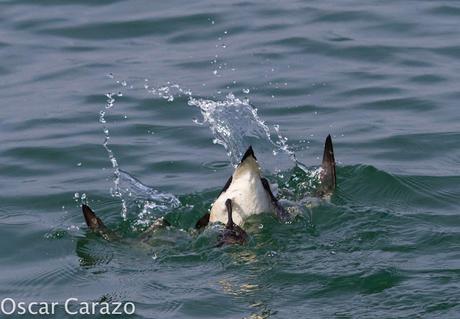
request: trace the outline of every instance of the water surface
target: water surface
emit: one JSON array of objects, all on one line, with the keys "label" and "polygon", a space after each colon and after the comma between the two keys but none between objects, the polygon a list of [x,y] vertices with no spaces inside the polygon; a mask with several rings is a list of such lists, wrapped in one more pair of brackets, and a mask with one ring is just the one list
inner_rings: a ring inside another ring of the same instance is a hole
[{"label": "water surface", "polygon": [[[73,297],[88,301],[135,301],[137,318],[458,318],[460,314],[460,239],[459,110],[460,5],[453,1],[281,1],[170,1],[0,0],[0,296],[29,301],[61,301]],[[241,152],[252,143],[270,181],[279,184],[279,193],[287,205],[297,205],[298,216],[291,224],[282,224],[267,215],[250,221],[251,242],[243,247],[213,248],[213,232],[197,235],[188,229],[207,209],[222,188]],[[333,136],[338,167],[338,188],[331,201],[316,203],[310,208],[313,177],[327,133]],[[121,243],[108,243],[86,230],[80,210],[81,201],[90,204],[111,228],[117,229],[126,240]],[[156,236],[148,248],[134,243],[142,229],[163,215],[177,226]],[[295,161],[305,164],[306,172],[296,168]]]}]

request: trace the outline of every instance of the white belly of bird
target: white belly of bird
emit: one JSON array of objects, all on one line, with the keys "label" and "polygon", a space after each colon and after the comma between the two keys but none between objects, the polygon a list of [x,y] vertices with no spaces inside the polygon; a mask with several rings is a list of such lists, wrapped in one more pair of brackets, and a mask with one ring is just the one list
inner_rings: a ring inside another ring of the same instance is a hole
[{"label": "white belly of bird", "polygon": [[228,215],[225,202],[228,198],[232,200],[233,215],[232,213],[234,223],[240,226],[243,224],[245,219],[252,215],[263,213],[270,213],[275,211],[269,195],[263,187],[259,174],[250,170],[248,170],[243,173],[239,174],[237,179],[235,177],[228,189],[220,195],[211,208],[210,222],[220,222],[226,224],[228,220]]}]

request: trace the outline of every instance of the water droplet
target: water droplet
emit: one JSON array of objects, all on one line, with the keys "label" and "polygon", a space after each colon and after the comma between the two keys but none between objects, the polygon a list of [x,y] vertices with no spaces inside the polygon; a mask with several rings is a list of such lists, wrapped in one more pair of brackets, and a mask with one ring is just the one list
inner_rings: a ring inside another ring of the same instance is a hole
[{"label": "water droplet", "polygon": [[105,113],[105,112],[101,110],[100,113],[99,122],[103,124],[107,123],[106,122],[105,117],[104,119]]}]

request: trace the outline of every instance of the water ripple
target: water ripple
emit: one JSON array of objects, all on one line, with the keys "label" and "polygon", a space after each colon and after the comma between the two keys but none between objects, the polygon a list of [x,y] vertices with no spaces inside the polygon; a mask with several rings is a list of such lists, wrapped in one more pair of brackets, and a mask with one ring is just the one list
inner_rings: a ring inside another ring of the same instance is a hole
[{"label": "water ripple", "polygon": [[208,19],[210,15],[201,13],[199,14],[193,14],[182,16],[124,21],[119,21],[100,23],[91,23],[76,27],[43,28],[39,29],[39,33],[55,35],[76,39],[125,39],[139,37],[144,37],[154,35],[159,35],[166,36],[179,30],[191,25],[195,26],[198,24],[205,25],[209,25]]},{"label": "water ripple", "polygon": [[[175,317],[268,318],[388,318],[457,318],[459,311],[459,189],[458,60],[460,48],[458,29],[459,6],[453,1],[384,2],[282,1],[181,1],[167,2],[108,0],[10,0],[0,1],[1,114],[0,119],[0,296],[61,302],[71,294],[83,300],[134,300],[139,318]],[[291,223],[281,224],[269,216],[258,216],[248,222],[251,241],[244,247],[214,248],[217,230],[211,228],[200,234],[188,230],[208,209],[249,143],[253,145],[269,179],[278,182],[282,201],[298,214]],[[289,154],[306,164],[306,172],[314,172],[321,161],[324,138],[331,133],[338,162],[338,188],[330,202],[309,198],[314,185],[311,174],[296,174],[296,183],[289,178],[295,170]],[[121,241],[109,243],[86,229],[80,207],[82,201],[91,205],[109,227],[120,233]],[[148,235],[147,241],[139,242],[142,230],[161,216],[174,226]],[[121,216],[120,196],[124,198],[126,221]],[[231,158],[213,141],[227,145]],[[103,144],[113,153],[110,160]],[[118,180],[112,177],[117,167]]]}]

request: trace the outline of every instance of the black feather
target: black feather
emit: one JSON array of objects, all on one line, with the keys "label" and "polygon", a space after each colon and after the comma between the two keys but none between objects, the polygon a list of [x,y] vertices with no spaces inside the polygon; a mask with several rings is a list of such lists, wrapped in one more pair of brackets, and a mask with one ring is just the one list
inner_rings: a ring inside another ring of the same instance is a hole
[{"label": "black feather", "polygon": [[244,154],[240,162],[240,164],[246,160],[249,156],[251,156],[256,160],[258,159],[255,156],[254,152],[252,148],[252,146],[249,146],[245,153]]},{"label": "black feather", "polygon": [[333,148],[332,139],[330,135],[328,135],[325,142],[323,157],[322,164],[322,172],[320,177],[322,185],[321,189],[321,193],[324,194],[330,193],[334,191],[336,187],[336,165]]}]

